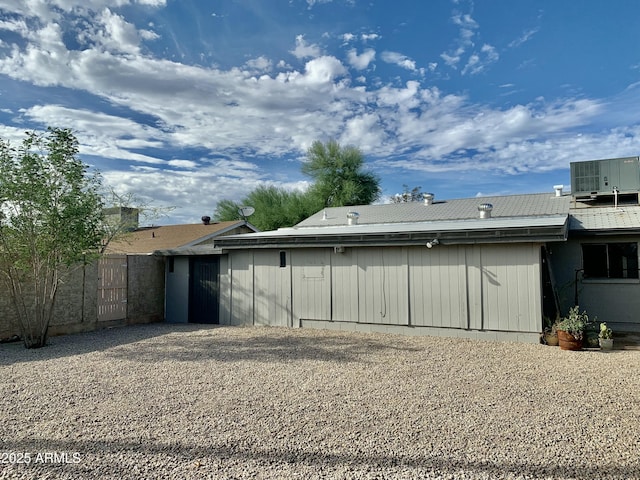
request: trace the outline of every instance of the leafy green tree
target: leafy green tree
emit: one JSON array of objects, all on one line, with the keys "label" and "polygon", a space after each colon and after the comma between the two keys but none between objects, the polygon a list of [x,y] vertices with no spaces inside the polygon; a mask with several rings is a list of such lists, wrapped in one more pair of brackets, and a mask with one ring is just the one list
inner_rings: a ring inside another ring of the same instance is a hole
[{"label": "leafy green tree", "polygon": [[238,209],[243,205],[255,207],[255,212],[248,220],[260,230],[272,230],[283,227],[293,226],[313,214],[326,207],[368,204],[378,199],[380,194],[379,179],[372,173],[363,171],[364,161],[362,153],[355,147],[341,147],[336,141],[330,141],[326,144],[316,141],[308,151],[308,158],[302,167],[302,172],[312,177],[315,182],[306,192],[293,192],[273,186],[260,186],[251,192],[239,203],[226,199],[217,204],[213,218],[218,221],[236,220],[241,218]]},{"label": "leafy green tree", "polygon": [[302,172],[313,178],[314,183],[309,192],[321,204],[320,208],[342,206],[370,204],[379,198],[380,194],[379,178],[374,173],[363,171],[364,157],[360,150],[354,146],[341,147],[338,142],[331,140],[325,144],[319,141],[314,142],[307,152],[307,160],[302,167]]},{"label": "leafy green tree", "polygon": [[318,210],[311,199],[305,193],[294,191],[288,191],[282,188],[274,186],[260,186],[251,192],[239,203],[229,200],[223,200],[218,203],[213,217],[217,221],[239,220],[241,216],[238,212],[239,208],[244,205],[255,207],[255,213],[247,220],[261,230],[274,230],[278,228],[292,226],[314,213]]},{"label": "leafy green tree", "polygon": [[[213,216],[214,221],[226,221],[241,220],[242,218],[239,212],[239,210],[243,204],[227,199],[223,199],[217,203]],[[257,226],[252,220],[248,220],[253,224],[257,227]]]},{"label": "leafy green tree", "polygon": [[99,193],[100,179],[96,174],[89,174],[87,166],[78,159],[78,141],[69,129],[49,128],[44,135],[28,131],[20,147],[14,148],[7,141],[0,139],[0,280],[4,291],[8,292],[15,308],[22,338],[27,349],[45,346],[59,286],[66,276],[98,251],[103,235],[102,199]]}]

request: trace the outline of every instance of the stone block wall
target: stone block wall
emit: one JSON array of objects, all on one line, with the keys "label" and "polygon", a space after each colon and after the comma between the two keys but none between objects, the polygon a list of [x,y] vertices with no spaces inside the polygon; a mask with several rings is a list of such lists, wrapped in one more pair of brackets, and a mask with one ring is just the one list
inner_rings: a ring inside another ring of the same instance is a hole
[{"label": "stone block wall", "polygon": [[[49,331],[50,336],[82,332],[120,325],[160,321],[164,320],[164,258],[147,255],[129,255],[127,258],[128,268],[127,316],[123,319],[105,322],[100,322],[97,317],[98,295],[98,267],[97,262],[75,269],[59,288],[53,317]],[[16,313],[8,292],[0,290],[0,340],[19,333],[16,323]]]}]

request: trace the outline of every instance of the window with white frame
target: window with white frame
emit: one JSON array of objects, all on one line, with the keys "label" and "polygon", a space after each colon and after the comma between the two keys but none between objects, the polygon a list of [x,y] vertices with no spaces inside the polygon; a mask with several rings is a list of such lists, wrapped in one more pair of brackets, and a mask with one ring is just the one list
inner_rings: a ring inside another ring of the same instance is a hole
[{"label": "window with white frame", "polygon": [[585,278],[630,278],[635,279],[639,278],[638,269],[638,247],[637,242],[622,242],[620,243],[586,243],[582,244],[583,265]]}]

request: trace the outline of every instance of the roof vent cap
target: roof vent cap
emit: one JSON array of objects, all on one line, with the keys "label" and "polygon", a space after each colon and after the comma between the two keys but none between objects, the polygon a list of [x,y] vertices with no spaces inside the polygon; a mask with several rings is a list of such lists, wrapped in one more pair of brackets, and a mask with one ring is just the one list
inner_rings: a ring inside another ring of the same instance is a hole
[{"label": "roof vent cap", "polygon": [[426,205],[430,205],[434,203],[433,202],[435,195],[432,193],[423,193],[424,204]]},{"label": "roof vent cap", "polygon": [[553,187],[555,191],[555,196],[557,197],[561,197],[563,193],[563,191],[564,185],[554,185]]},{"label": "roof vent cap", "polygon": [[353,211],[349,211],[347,214],[348,225],[354,225],[358,223],[359,213]]},{"label": "roof vent cap", "polygon": [[209,225],[210,223],[211,217],[206,215],[201,217],[202,223],[205,225]]},{"label": "roof vent cap", "polygon": [[491,218],[491,212],[493,209],[493,205],[490,203],[483,203],[477,206],[478,209],[480,218],[482,219]]}]

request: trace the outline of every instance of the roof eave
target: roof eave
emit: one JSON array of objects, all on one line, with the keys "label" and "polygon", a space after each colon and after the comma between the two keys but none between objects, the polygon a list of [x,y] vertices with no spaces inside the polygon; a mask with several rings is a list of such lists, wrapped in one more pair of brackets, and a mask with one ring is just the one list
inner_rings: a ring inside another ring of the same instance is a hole
[{"label": "roof eave", "polygon": [[640,235],[640,228],[634,227],[627,228],[591,229],[570,229],[570,236],[601,236],[624,235]]},{"label": "roof eave", "polygon": [[249,248],[301,248],[335,246],[401,246],[424,245],[435,238],[442,242],[450,245],[459,244],[521,243],[540,243],[566,241],[567,237],[567,223],[563,225],[507,228],[491,230],[466,230],[434,232],[371,233],[332,235],[297,235],[266,237],[224,238],[216,239],[216,246],[226,250]]}]

